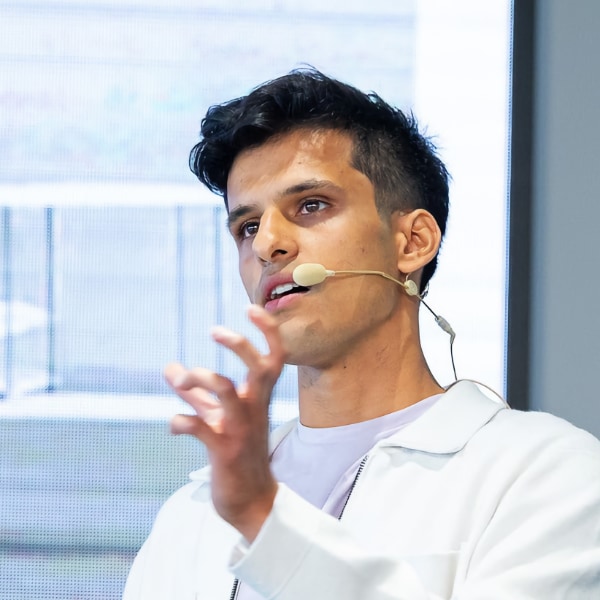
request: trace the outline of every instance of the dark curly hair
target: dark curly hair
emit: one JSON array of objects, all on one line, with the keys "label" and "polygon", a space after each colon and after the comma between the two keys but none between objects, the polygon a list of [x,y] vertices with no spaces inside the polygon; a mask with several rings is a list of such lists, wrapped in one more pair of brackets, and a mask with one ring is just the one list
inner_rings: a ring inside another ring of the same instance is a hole
[{"label": "dark curly hair", "polygon": [[[299,128],[335,130],[348,134],[353,141],[352,166],[367,176],[374,186],[377,209],[383,217],[395,211],[422,208],[432,213],[444,236],[448,214],[448,173],[430,140],[420,133],[413,116],[389,105],[374,93],[365,93],[311,68],[293,70],[288,74],[260,85],[246,96],[210,107],[201,125],[201,139],[191,151],[189,162],[192,171],[208,188],[222,196],[227,207],[227,179],[235,158],[243,150],[261,145],[269,139]],[[422,269],[421,292],[425,289],[437,266],[437,256]]]}]

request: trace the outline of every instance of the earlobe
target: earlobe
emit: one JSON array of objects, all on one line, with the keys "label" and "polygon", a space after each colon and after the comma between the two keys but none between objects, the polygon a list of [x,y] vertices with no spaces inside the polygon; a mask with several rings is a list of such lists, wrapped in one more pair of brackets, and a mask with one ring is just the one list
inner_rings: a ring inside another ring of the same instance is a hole
[{"label": "earlobe", "polygon": [[399,272],[407,274],[419,271],[435,257],[439,249],[441,241],[441,231],[433,215],[424,209],[418,209],[405,213],[395,213],[392,217],[392,224],[394,228],[397,252],[397,264]]}]

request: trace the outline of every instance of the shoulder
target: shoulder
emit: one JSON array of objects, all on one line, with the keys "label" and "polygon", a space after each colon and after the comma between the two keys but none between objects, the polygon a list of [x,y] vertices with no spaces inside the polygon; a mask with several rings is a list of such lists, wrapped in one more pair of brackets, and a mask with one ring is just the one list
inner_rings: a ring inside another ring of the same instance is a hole
[{"label": "shoulder", "polygon": [[[428,435],[435,431],[437,438],[444,440],[448,459],[457,458],[457,463],[467,468],[473,481],[494,480],[508,485],[510,481],[529,479],[533,481],[542,474],[545,481],[556,486],[570,485],[588,490],[595,488],[600,496],[600,441],[591,434],[556,416],[541,412],[525,412],[508,408],[482,392],[478,386],[466,382],[453,387],[431,411]],[[440,408],[437,414],[432,411]]]},{"label": "shoulder", "polygon": [[542,448],[561,453],[577,453],[586,454],[600,461],[600,441],[588,432],[575,426],[562,418],[546,413],[533,411],[527,412],[512,409],[499,411],[479,433],[489,442],[494,442],[510,448],[519,448],[526,449],[530,452],[538,451]]},{"label": "shoulder", "polygon": [[[588,432],[575,426],[562,418],[544,412],[534,411],[527,412],[509,408],[496,398],[492,398],[474,382],[464,381],[454,386],[445,395],[444,401],[446,412],[441,414],[445,419],[467,442],[467,446],[471,444],[491,445],[516,452],[537,452],[542,448],[559,452],[572,452],[592,455],[600,460],[600,441]],[[470,422],[470,428],[461,424]],[[441,425],[439,415],[436,425]]]},{"label": "shoulder", "polygon": [[535,505],[571,506],[573,514],[582,512],[584,506],[588,506],[590,518],[600,510],[600,442],[589,433],[556,416],[539,412],[523,412],[515,410],[502,410],[471,438],[460,454],[471,471],[474,481],[485,481],[487,488],[496,492],[506,500],[510,498],[519,503],[536,498]]}]

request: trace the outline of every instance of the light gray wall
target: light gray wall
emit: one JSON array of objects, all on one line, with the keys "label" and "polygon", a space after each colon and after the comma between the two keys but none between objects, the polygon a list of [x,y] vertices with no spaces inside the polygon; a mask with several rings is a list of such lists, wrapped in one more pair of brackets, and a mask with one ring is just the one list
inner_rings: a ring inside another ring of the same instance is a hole
[{"label": "light gray wall", "polygon": [[534,116],[532,291],[531,326],[531,408],[552,412],[600,436],[600,395],[598,389],[598,377],[600,373],[600,276],[598,266],[600,254],[600,2],[596,0],[543,0],[537,2]]}]

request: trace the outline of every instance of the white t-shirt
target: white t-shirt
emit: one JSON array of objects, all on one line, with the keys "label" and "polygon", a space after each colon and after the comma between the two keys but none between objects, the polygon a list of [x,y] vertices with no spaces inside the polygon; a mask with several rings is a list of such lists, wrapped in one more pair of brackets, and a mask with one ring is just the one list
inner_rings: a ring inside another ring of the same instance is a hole
[{"label": "white t-shirt", "polygon": [[276,481],[283,483],[313,505],[334,516],[339,516],[355,477],[360,461],[379,440],[389,437],[416,419],[435,403],[439,394],[425,399],[404,409],[373,419],[343,426],[323,428],[310,428],[299,423],[284,439],[274,451],[271,465]]},{"label": "white t-shirt", "polygon": [[[404,409],[373,419],[343,426],[324,428],[311,428],[298,423],[274,450],[271,464],[272,470],[277,481],[284,484],[313,505],[336,517],[341,515],[356,476],[360,462],[373,446],[379,441],[390,436],[417,419],[436,403],[442,395],[434,395]],[[237,600],[257,600],[261,598],[248,586],[240,582]]]}]

